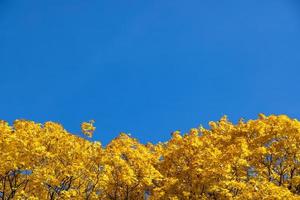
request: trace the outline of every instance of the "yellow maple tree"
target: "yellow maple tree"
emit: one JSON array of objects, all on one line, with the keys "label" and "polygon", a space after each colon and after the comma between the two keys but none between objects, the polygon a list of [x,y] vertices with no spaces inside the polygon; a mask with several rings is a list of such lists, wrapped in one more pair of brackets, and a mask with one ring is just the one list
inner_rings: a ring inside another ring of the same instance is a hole
[{"label": "yellow maple tree", "polygon": [[[44,199],[67,199],[92,200],[97,199],[120,200],[133,200],[146,199],[151,200],[244,199],[300,199],[300,122],[285,115],[273,115],[267,116],[260,114],[257,119],[248,121],[240,120],[235,124],[229,121],[225,115],[218,121],[209,123],[209,128],[200,127],[191,129],[188,133],[182,134],[176,130],[168,141],[155,144],[143,144],[126,133],[122,133],[105,146],[101,144],[67,132],[62,125],[52,122],[42,124],[26,120],[17,120],[11,125],[4,121],[0,121],[0,199],[4,200],[15,199],[25,200]],[[94,120],[81,123],[82,132],[85,136],[92,137],[95,131]]]}]

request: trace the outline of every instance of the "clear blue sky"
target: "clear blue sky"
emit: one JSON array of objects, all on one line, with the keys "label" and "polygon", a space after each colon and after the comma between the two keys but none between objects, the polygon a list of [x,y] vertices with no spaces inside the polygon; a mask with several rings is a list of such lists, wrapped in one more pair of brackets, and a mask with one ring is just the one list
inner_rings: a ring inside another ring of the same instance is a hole
[{"label": "clear blue sky", "polygon": [[68,131],[78,134],[80,127],[80,122],[95,118],[97,128],[95,139],[106,143],[122,131],[130,133],[143,142],[149,141],[154,142],[167,140],[173,130],[186,131],[201,124],[205,125],[212,120],[217,120],[225,114],[234,121],[241,117],[248,119],[254,118],[261,112],[268,114],[279,114],[284,113],[296,118],[300,118],[300,3],[296,0],[233,0],[229,1],[203,0],[180,1],[176,0],[127,1],[31,0],[0,0],[0,118],[11,122],[18,117],[41,122],[52,120],[63,124]]}]

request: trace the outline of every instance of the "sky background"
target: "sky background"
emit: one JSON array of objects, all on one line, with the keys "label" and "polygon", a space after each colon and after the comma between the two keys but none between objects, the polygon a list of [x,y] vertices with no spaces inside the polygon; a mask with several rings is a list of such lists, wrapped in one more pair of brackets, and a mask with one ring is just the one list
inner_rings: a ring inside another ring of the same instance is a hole
[{"label": "sky background", "polygon": [[105,144],[121,132],[128,132],[142,142],[155,142],[168,140],[171,132],[177,130],[186,131],[201,124],[206,126],[209,121],[217,120],[225,113],[233,122],[242,117],[246,119],[256,118],[258,113],[273,114],[285,114],[300,119],[300,3],[296,0],[233,0],[227,1],[205,0],[175,0],[127,1],[32,0],[0,0],[0,118],[11,122],[15,119],[23,118],[39,122],[52,121],[61,123],[71,133],[80,133],[80,122],[95,119],[97,130],[93,139],[99,140]]}]

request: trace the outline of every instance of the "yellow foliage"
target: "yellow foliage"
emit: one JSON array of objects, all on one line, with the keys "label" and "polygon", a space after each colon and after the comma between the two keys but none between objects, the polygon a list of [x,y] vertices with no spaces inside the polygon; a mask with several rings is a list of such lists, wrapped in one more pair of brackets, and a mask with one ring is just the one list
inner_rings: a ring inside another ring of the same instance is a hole
[{"label": "yellow foliage", "polygon": [[[123,200],[167,200],[230,199],[300,199],[300,122],[285,115],[275,115],[267,116],[260,114],[256,120],[245,121],[241,119],[237,124],[231,123],[225,115],[218,122],[209,122],[210,128],[206,129],[203,127],[191,129],[188,133],[182,135],[179,131],[175,131],[169,141],[156,144],[142,144],[136,139],[125,133],[121,134],[104,147],[98,142],[93,142],[69,133],[59,124],[52,122],[41,124],[25,120],[17,120],[11,125],[4,121],[0,121],[0,199],[6,200],[11,199],[27,200],[44,199],[79,199],[92,200],[96,199]],[[81,124],[82,133],[89,137],[93,135],[95,129],[93,120]]]},{"label": "yellow foliage", "polygon": [[95,128],[93,124],[94,124],[95,121],[93,120],[88,121],[90,122],[83,122],[81,125],[81,129],[83,134],[89,136],[87,137],[92,137],[93,134],[96,128]]}]

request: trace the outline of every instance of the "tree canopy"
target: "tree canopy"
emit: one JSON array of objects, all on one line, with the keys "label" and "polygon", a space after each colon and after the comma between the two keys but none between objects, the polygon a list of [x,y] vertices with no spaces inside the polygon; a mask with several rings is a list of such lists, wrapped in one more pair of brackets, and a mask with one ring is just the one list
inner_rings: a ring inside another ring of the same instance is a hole
[{"label": "tree canopy", "polygon": [[[218,121],[209,123],[209,128],[193,128],[187,133],[182,134],[176,130],[169,141],[156,144],[149,143],[143,144],[128,134],[122,133],[107,145],[103,147],[100,142],[95,142],[67,132],[62,125],[52,122],[42,124],[26,120],[17,120],[11,125],[4,121],[0,121],[0,199],[4,200],[15,199],[25,200],[44,199],[67,199],[92,200],[97,199],[120,200],[131,200],[147,199],[151,200],[242,199],[300,199],[300,122],[285,115],[273,115],[267,116],[260,114],[257,119],[248,121],[240,120],[235,124],[229,121],[225,115]],[[95,130],[94,121],[81,123],[82,133],[91,138]]]}]

